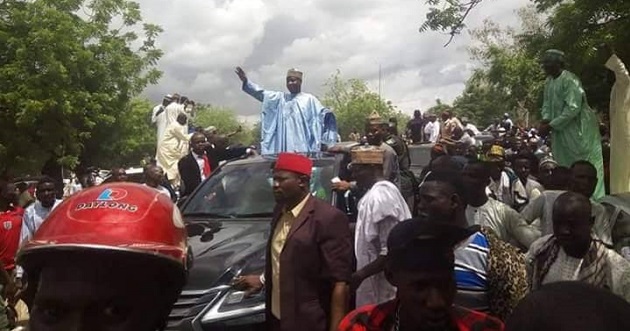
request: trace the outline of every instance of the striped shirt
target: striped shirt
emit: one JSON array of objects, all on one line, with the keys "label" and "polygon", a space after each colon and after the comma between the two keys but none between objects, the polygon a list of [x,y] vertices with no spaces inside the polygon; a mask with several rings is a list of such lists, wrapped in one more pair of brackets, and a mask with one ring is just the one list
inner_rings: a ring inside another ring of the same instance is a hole
[{"label": "striped shirt", "polygon": [[487,272],[488,266],[489,243],[485,235],[478,231],[470,237],[459,246],[455,251],[455,274],[457,286],[457,294],[455,300],[455,304],[473,310],[484,312],[489,312]]}]

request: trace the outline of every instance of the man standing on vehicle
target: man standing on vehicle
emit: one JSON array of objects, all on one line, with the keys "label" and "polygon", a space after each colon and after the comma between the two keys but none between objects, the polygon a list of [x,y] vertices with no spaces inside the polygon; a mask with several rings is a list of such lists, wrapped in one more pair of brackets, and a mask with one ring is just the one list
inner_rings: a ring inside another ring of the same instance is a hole
[{"label": "man standing on vehicle", "polygon": [[261,154],[274,154],[282,152],[320,152],[322,144],[331,145],[335,143],[326,137],[337,137],[336,123],[333,112],[322,105],[320,101],[314,96],[301,91],[303,73],[295,69],[288,70],[286,78],[286,86],[290,93],[266,90],[250,81],[242,68],[236,67],[236,74],[243,83],[242,90],[262,103],[261,128]]},{"label": "man standing on vehicle", "polygon": [[610,190],[611,194],[630,192],[630,154],[626,152],[630,142],[630,75],[626,66],[620,58],[616,55],[614,49],[610,46],[605,44],[599,47],[607,57],[606,68],[615,73],[615,82],[611,91],[610,112],[610,142],[611,146],[610,161]]},{"label": "man standing on vehicle", "polygon": [[171,103],[172,95],[166,95],[163,99],[162,103],[154,107],[152,111],[151,121],[157,128],[157,134],[156,149],[159,142],[162,138],[167,125],[166,112],[165,114],[166,107]]},{"label": "man standing on vehicle", "polygon": [[602,147],[598,122],[595,114],[588,105],[586,94],[578,77],[565,69],[565,54],[558,50],[547,50],[542,61],[547,78],[544,91],[544,99],[542,109],[542,120],[539,131],[542,136],[551,135],[551,149],[555,160],[562,166],[569,167],[576,161],[585,160],[594,165],[597,170],[597,186],[592,197],[597,201],[605,195]]},{"label": "man standing on vehicle", "polygon": [[271,227],[271,233],[267,247],[265,271],[263,275],[240,276],[234,280],[234,286],[250,293],[265,289],[268,329],[274,331],[317,331],[336,330],[339,323],[347,312],[348,296],[348,284],[352,271],[352,238],[347,217],[329,203],[311,196],[309,192],[312,161],[304,156],[290,153],[281,153],[275,164],[273,174],[273,186],[274,196],[277,202]]},{"label": "man standing on vehicle", "polygon": [[412,119],[408,121],[407,126],[407,136],[411,138],[412,144],[419,144],[423,142],[423,130],[425,125],[427,121],[421,114],[420,110],[414,110],[414,114]]}]

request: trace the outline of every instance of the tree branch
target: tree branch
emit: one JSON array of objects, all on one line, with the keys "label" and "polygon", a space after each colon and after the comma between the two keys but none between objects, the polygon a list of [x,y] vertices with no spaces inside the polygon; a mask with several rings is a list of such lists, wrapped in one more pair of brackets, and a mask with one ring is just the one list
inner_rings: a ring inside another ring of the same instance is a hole
[{"label": "tree branch", "polygon": [[450,37],[448,41],[444,46],[445,47],[446,47],[453,41],[455,36],[460,33],[461,28],[463,27],[463,23],[474,7],[476,7],[482,0],[473,0],[468,3],[462,5],[462,7],[468,6],[468,7],[465,12],[460,19],[458,23],[454,26],[453,27],[450,33]]}]

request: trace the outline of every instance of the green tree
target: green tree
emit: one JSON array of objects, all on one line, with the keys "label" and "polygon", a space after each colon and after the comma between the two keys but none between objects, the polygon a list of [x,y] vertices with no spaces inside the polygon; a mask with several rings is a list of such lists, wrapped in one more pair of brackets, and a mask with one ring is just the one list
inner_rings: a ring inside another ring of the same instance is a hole
[{"label": "green tree", "polygon": [[252,126],[250,133],[251,131],[251,140],[250,144],[255,146],[259,146],[261,141],[261,123],[262,122],[258,121]]},{"label": "green tree", "polygon": [[403,132],[409,117],[396,110],[392,103],[381,98],[377,93],[370,91],[367,85],[364,81],[357,79],[352,79],[344,80],[338,70],[336,73],[329,78],[325,85],[327,89],[322,100],[323,104],[334,111],[337,121],[338,131],[344,141],[352,131],[364,132],[366,121],[369,116],[375,111],[385,120],[395,116],[398,120],[399,132]]},{"label": "green tree", "polygon": [[496,119],[500,119],[505,112],[509,112],[510,110],[506,103],[507,95],[498,90],[494,85],[489,82],[484,71],[478,70],[471,77],[467,82],[464,90],[462,94],[454,100],[453,106],[457,115],[461,117],[467,117],[473,123],[477,125],[482,129],[490,124]]},{"label": "green tree", "polygon": [[46,168],[60,170],[61,166],[73,168],[79,165],[98,165],[113,158],[111,146],[118,145],[119,118],[129,115],[129,101],[149,84],[156,83],[161,75],[154,67],[163,53],[155,47],[155,39],[161,30],[157,25],[143,23],[138,4],[127,0],[5,0],[0,3],[0,82],[0,121],[4,124],[0,134],[0,171],[9,170],[14,173],[37,173],[46,162]]},{"label": "green tree", "polygon": [[435,105],[427,109],[425,113],[438,116],[439,117],[445,111],[451,111],[453,110],[452,106],[448,104],[443,102],[442,100],[438,98]]},{"label": "green tree", "polygon": [[[481,65],[467,83],[467,87],[462,96],[456,100],[455,106],[474,113],[476,108],[495,100],[495,108],[487,108],[494,113],[500,113],[499,108],[503,108],[512,113],[525,124],[534,124],[539,116],[545,78],[538,62],[545,50],[552,48],[563,50],[567,55],[567,69],[577,74],[581,79],[590,105],[597,110],[604,111],[608,110],[610,91],[612,84],[611,74],[604,67],[605,59],[598,55],[594,48],[605,42],[613,46],[622,59],[630,60],[630,36],[624,32],[630,27],[630,1],[611,1],[577,0],[573,1],[533,0],[534,6],[517,11],[522,25],[519,30],[501,27],[491,22],[486,22],[483,27],[472,32],[476,45],[471,48],[471,59],[478,61]],[[425,23],[425,28],[438,29],[446,27],[438,21]]]},{"label": "green tree", "polygon": [[156,153],[157,129],[150,121],[150,112],[154,105],[149,100],[136,98],[131,101],[128,106],[125,115],[116,119],[116,124],[111,133],[117,138],[113,144],[108,146],[109,150],[105,150],[105,154],[110,155],[110,160],[101,162],[100,165],[111,167],[120,166],[130,167],[139,165],[141,160],[147,155],[152,157]]},{"label": "green tree", "polygon": [[220,134],[226,135],[235,132],[240,126],[242,130],[231,138],[231,143],[237,143],[250,144],[254,139],[251,132],[246,124],[238,119],[234,110],[225,107],[201,104],[197,104],[196,115],[192,125],[206,128],[210,126],[214,126]]},{"label": "green tree", "polygon": [[[540,105],[540,96],[545,78],[537,59],[537,55],[532,55],[524,48],[520,36],[510,27],[502,28],[490,21],[486,21],[483,27],[472,31],[472,36],[475,44],[470,50],[472,59],[478,61],[481,65],[468,80],[464,92],[454,103],[455,108],[460,112],[484,125],[489,124],[493,120],[501,117],[503,113],[510,113],[523,125],[527,125],[536,119]],[[544,34],[544,23],[532,8],[526,8],[518,12],[522,24],[525,28],[524,33]]]},{"label": "green tree", "polygon": [[[630,58],[630,36],[626,32],[630,27],[630,2],[618,0],[531,0],[537,12],[546,15],[547,36],[541,35],[540,31],[525,34],[519,37],[527,39],[526,43],[536,48],[534,53],[538,54],[546,47],[554,46],[559,49],[565,50],[569,55],[569,62],[580,68],[588,63],[597,67],[597,72],[595,76],[601,78],[599,71],[600,67],[592,48],[603,42],[611,43],[622,58],[626,59]],[[446,32],[451,35],[451,39],[464,30],[467,16],[481,3],[489,3],[489,0],[424,0],[430,7],[425,21],[420,28],[421,33],[429,30]]]}]

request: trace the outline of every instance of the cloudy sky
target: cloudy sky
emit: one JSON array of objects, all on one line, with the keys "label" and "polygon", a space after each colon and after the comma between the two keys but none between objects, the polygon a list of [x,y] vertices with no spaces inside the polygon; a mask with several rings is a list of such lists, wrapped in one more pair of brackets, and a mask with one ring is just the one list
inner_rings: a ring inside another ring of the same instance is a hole
[{"label": "cloudy sky", "polygon": [[[433,105],[438,97],[448,102],[460,93],[474,63],[470,63],[467,51],[470,41],[468,34],[462,34],[447,48],[442,47],[448,38],[443,34],[433,32],[420,34],[418,30],[427,11],[423,0],[152,0],[139,0],[145,20],[161,25],[165,32],[158,38],[159,46],[165,53],[158,66],[164,73],[159,85],[147,88],[144,95],[158,102],[165,93],[178,92],[200,102],[232,107],[242,116],[252,121],[260,111],[260,103],[240,91],[240,82],[233,72],[235,66],[242,65],[251,80],[269,89],[284,90],[284,79],[287,68],[295,67],[305,71],[303,91],[323,96],[325,82],[336,70],[340,70],[343,78],[357,78],[365,80],[374,91],[378,90],[379,64],[382,68],[382,95],[404,111],[410,113],[415,109],[425,109]],[[467,22],[470,28],[479,27],[486,18],[503,24],[516,25],[515,10],[526,5],[529,0],[487,0],[484,4],[477,8]]]}]

